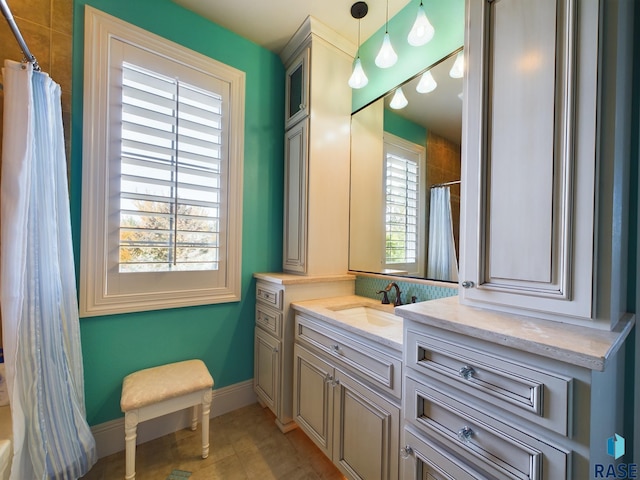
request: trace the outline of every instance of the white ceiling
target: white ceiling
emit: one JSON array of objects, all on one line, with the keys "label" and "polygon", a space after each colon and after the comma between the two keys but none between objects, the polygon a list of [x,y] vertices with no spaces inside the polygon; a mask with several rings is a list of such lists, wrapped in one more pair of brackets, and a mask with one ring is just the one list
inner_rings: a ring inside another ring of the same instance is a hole
[{"label": "white ceiling", "polygon": [[[303,22],[307,16],[311,15],[343,36],[355,45],[357,44],[358,22],[350,15],[350,9],[355,0],[208,0],[172,0],[176,3],[278,54]],[[368,38],[384,24],[386,19],[386,2],[383,0],[367,1],[369,9],[367,16],[361,20],[361,40]],[[415,0],[389,0],[389,18],[393,16],[411,1],[419,2]]]}]

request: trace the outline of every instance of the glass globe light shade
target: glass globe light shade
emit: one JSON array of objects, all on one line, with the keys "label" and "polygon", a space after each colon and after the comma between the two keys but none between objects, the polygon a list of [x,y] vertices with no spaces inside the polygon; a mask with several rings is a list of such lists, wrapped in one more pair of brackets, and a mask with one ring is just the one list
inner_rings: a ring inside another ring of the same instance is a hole
[{"label": "glass globe light shade", "polygon": [[457,55],[454,63],[449,73],[450,77],[455,78],[462,78],[464,71],[464,60],[463,51],[460,51]]},{"label": "glass globe light shade", "polygon": [[380,68],[388,68],[394,65],[398,58],[391,44],[389,34],[385,32],[385,34],[381,48],[377,55],[375,59],[375,64]]},{"label": "glass globe light shade", "polygon": [[433,38],[435,31],[434,27],[432,26],[427,17],[422,4],[418,8],[417,16],[413,26],[407,38],[408,43],[413,46],[421,46],[429,42]]},{"label": "glass globe light shade", "polygon": [[360,58],[358,56],[355,61],[353,71],[348,83],[351,88],[356,89],[362,88],[367,85],[368,79],[362,67]]},{"label": "glass globe light shade", "polygon": [[437,87],[437,83],[433,77],[430,70],[428,70],[422,75],[416,87],[416,91],[420,93],[428,93],[433,91]]},{"label": "glass globe light shade", "polygon": [[391,101],[389,105],[392,109],[402,109],[408,105],[408,101],[405,96],[403,92],[401,87],[397,88]]}]

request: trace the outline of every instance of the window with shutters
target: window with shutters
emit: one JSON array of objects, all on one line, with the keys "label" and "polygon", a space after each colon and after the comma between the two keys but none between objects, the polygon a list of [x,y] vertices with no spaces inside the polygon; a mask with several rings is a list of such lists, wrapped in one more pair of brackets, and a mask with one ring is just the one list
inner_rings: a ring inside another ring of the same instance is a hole
[{"label": "window with shutters", "polygon": [[417,145],[385,132],[384,137],[384,204],[385,246],[384,257],[386,270],[396,271],[411,275],[419,275],[424,269],[424,223],[421,218],[424,214],[424,192],[423,171],[424,147]]},{"label": "window with shutters", "polygon": [[85,76],[82,223],[80,283],[80,314],[85,316],[235,301],[240,299],[242,169],[244,96],[244,73],[86,6],[86,29],[90,40],[85,46]]}]

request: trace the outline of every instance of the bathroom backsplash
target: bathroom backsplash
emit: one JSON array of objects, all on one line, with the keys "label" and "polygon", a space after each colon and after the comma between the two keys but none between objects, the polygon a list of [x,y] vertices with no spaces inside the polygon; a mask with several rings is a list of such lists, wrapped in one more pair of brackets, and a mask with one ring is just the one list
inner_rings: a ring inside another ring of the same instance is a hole
[{"label": "bathroom backsplash", "polygon": [[[401,291],[401,299],[403,304],[410,303],[412,296],[416,296],[416,302],[431,300],[458,295],[458,288],[453,283],[451,288],[438,285],[430,285],[422,283],[415,283],[407,281],[396,281]],[[355,285],[355,294],[366,297],[378,299],[382,298],[381,294],[376,293],[382,290],[394,279],[377,277],[361,276],[357,275]],[[395,299],[395,291],[393,288],[388,297],[392,303]]]}]

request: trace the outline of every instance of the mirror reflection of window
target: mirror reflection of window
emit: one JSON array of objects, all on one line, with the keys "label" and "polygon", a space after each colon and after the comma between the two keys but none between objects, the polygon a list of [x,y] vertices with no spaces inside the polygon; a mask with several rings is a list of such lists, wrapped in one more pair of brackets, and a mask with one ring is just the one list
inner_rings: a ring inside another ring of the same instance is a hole
[{"label": "mirror reflection of window", "polygon": [[384,267],[386,272],[401,275],[422,275],[421,267],[424,263],[423,235],[424,229],[420,218],[424,216],[421,212],[424,207],[424,167],[425,149],[421,146],[385,132],[384,139],[384,174],[385,194],[384,209],[385,238]]}]

